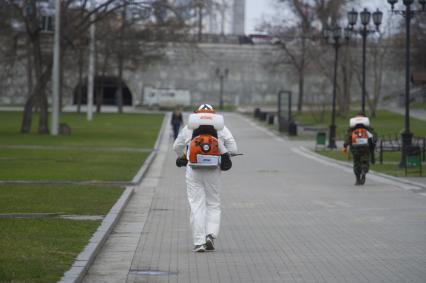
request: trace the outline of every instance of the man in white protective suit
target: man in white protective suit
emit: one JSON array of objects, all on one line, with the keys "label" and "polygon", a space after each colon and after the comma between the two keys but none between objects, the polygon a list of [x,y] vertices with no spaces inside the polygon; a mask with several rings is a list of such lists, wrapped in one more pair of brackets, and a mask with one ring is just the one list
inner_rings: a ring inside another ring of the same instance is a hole
[{"label": "man in white protective suit", "polygon": [[[190,222],[193,234],[194,252],[215,251],[214,239],[216,239],[219,233],[221,213],[220,202],[220,181],[221,171],[229,170],[232,166],[231,155],[237,153],[237,145],[234,138],[229,130],[223,123],[223,116],[216,114],[212,106],[208,104],[202,104],[194,113],[190,115],[188,123],[181,131],[175,141],[173,146],[175,151],[179,156],[176,162],[177,167],[186,166],[186,175],[187,195],[191,210],[190,217]],[[200,151],[216,147],[213,145],[206,145],[205,140],[213,140],[217,142],[216,146],[217,152],[212,149],[200,159],[198,154],[188,152],[190,151],[195,143],[201,147]],[[213,132],[213,136],[217,135],[216,138],[209,136],[198,135],[198,131],[203,127],[209,127]],[[213,120],[212,125],[208,125],[210,117]],[[194,140],[201,137],[201,141]],[[198,163],[206,162],[206,164],[196,164]],[[196,155],[199,157],[191,160]]]}]

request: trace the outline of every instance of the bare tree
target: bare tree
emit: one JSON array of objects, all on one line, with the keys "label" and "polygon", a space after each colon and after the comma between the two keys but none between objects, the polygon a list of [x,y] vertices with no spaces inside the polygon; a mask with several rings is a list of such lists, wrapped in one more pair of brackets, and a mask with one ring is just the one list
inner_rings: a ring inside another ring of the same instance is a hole
[{"label": "bare tree", "polygon": [[0,2],[0,97],[3,90],[8,88],[9,82],[13,81],[14,77],[13,71],[17,61],[26,55],[24,51],[23,55],[18,53],[17,50],[19,43],[19,31],[13,28],[15,15],[9,10],[6,2]]},{"label": "bare tree", "polygon": [[[32,114],[36,106],[40,111],[38,129],[38,134],[48,134],[48,111],[47,86],[50,81],[52,72],[52,49],[48,47],[51,35],[42,33],[40,22],[43,11],[43,3],[36,0],[10,0],[0,2],[2,13],[13,16],[13,24],[24,26],[16,40],[18,47],[20,42],[28,42],[28,79],[29,94],[25,103],[21,127],[21,133],[30,133],[32,121]],[[99,22],[130,4],[135,10],[139,7],[160,7],[153,5],[153,1],[131,0],[108,0],[97,2],[93,8],[88,0],[61,0],[61,27],[62,31],[61,38],[61,48],[64,55],[69,50],[74,51],[79,50],[79,73],[80,87],[83,78],[82,71],[84,62],[83,58],[87,31],[91,24]],[[157,13],[149,26],[151,30],[142,34],[149,34],[149,38],[143,38],[153,42],[160,41],[162,34],[164,40],[168,40],[168,35],[175,34],[177,30],[181,30],[184,25],[183,21],[178,22],[176,14],[170,6],[160,6],[167,11],[163,20],[161,13]],[[140,52],[142,48],[133,49],[140,44],[135,43],[131,49],[126,47],[130,45],[125,42],[133,36],[125,36],[125,33],[120,33],[123,46],[120,54],[127,54],[133,52],[137,54],[146,54],[146,52]],[[4,17],[1,17],[0,23],[13,31],[12,21],[6,21]],[[160,0],[156,0],[154,4],[167,2]],[[91,20],[94,13],[96,15],[95,20]],[[8,35],[9,39],[15,35]],[[9,50],[18,50],[18,48],[13,48]],[[149,47],[148,53],[153,51]],[[81,90],[77,97],[81,97]],[[157,29],[151,29],[154,25]],[[147,44],[141,46],[146,47]]]},{"label": "bare tree", "polygon": [[413,41],[413,57],[414,69],[418,71],[426,72],[426,17],[425,13],[420,13],[415,19],[413,25],[413,34],[416,35],[412,37]]},{"label": "bare tree", "polygon": [[[28,133],[31,129],[33,109],[37,106],[40,111],[38,129],[38,134],[46,134],[49,132],[48,125],[48,104],[46,88],[51,78],[52,68],[52,54],[50,49],[45,47],[46,37],[43,33],[41,28],[40,21],[43,9],[42,4],[35,0],[12,1],[6,1],[6,9],[17,16],[15,21],[24,25],[24,37],[28,38],[28,42],[31,50],[30,60],[35,73],[28,76],[31,78],[34,76],[34,84],[26,101],[23,114],[21,129],[21,133]],[[87,12],[88,0],[82,1],[69,0],[65,1],[61,1],[63,15],[67,15],[72,11],[79,11],[79,16],[76,21],[63,23],[63,37],[61,41],[71,42],[81,34],[85,32],[90,23],[89,18],[89,14],[96,12],[106,14],[118,6],[113,6],[114,0],[105,1],[97,6],[92,12]],[[68,44],[62,46],[64,49]]]},{"label": "bare tree", "polygon": [[117,70],[118,84],[116,95],[117,104],[119,113],[123,113],[123,92],[124,88],[123,79],[123,72],[125,67],[131,68],[135,68],[139,65],[161,58],[164,54],[164,49],[167,42],[173,41],[185,41],[187,33],[189,29],[180,11],[163,0],[159,0],[154,3],[154,19],[147,17],[134,17],[129,14],[128,7],[123,7],[121,11],[121,17],[119,30],[117,30],[118,38],[118,42],[115,37],[114,42],[110,42],[112,47],[112,55],[117,59]]},{"label": "bare tree", "polygon": [[375,118],[377,108],[379,103],[382,96],[383,80],[383,76],[385,69],[389,67],[388,59],[390,48],[389,41],[384,37],[384,33],[381,32],[376,40],[370,44],[369,52],[370,57],[372,61],[370,65],[372,69],[373,86],[373,90],[371,94],[367,91],[367,99],[370,111],[370,115]]},{"label": "bare tree", "polygon": [[276,0],[279,5],[291,9],[293,16],[291,21],[286,20],[276,23],[264,23],[261,29],[267,32],[271,35],[280,39],[280,46],[287,58],[286,61],[291,63],[298,75],[299,94],[298,98],[297,107],[298,112],[302,111],[304,102],[305,75],[310,63],[314,61],[309,48],[314,40],[318,39],[318,30],[312,25],[317,22],[324,26],[330,21],[334,24],[340,16],[339,12],[346,0],[337,0],[333,1],[319,0],[311,1],[311,5],[302,0]]}]

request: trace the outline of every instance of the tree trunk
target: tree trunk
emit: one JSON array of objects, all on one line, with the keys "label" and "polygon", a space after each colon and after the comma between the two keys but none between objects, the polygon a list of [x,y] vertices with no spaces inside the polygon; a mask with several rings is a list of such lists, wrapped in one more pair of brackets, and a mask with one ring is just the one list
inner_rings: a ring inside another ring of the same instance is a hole
[{"label": "tree trunk", "polygon": [[304,86],[304,71],[302,70],[299,75],[299,95],[297,109],[298,113],[301,113],[302,111],[303,106]]},{"label": "tree trunk", "polygon": [[49,133],[48,126],[48,104],[46,92],[46,86],[50,79],[51,79],[52,71],[52,66],[51,62],[50,62],[39,79],[39,88],[36,88],[36,98],[38,98],[38,104],[40,107],[40,113],[38,129],[38,133],[41,134],[47,134]]},{"label": "tree trunk", "polygon": [[[46,92],[46,85],[44,85],[43,89],[40,90],[40,94],[38,96],[40,100],[40,112],[39,117],[38,134],[49,134],[48,119],[48,102]],[[48,79],[45,83],[47,84]]]},{"label": "tree trunk", "polygon": [[[63,108],[63,93],[64,75],[64,67],[63,69],[64,64],[65,52],[65,48],[62,43],[62,40],[61,42],[60,63],[60,67],[59,71],[60,73],[59,84],[59,113],[61,113]],[[53,104],[52,105],[53,107]],[[53,109],[52,110],[53,112]]]},{"label": "tree trunk", "polygon": [[98,84],[96,90],[96,112],[99,113],[101,112],[101,106],[103,101],[102,100],[104,84],[104,78],[102,75],[100,78],[100,83],[98,79]]},{"label": "tree trunk", "polygon": [[122,14],[122,19],[123,19],[121,28],[120,33],[119,54],[118,52],[118,80],[119,78],[118,88],[116,92],[116,98],[118,109],[118,113],[122,113],[123,111],[123,96],[122,85],[122,81],[124,54],[124,48],[123,44],[126,25],[126,9],[123,9]]},{"label": "tree trunk", "polygon": [[306,39],[304,35],[302,35],[302,48],[301,53],[302,51],[301,57],[299,73],[299,94],[297,107],[297,111],[298,113],[302,112],[304,96],[304,85],[305,65],[306,45]]},{"label": "tree trunk", "polygon": [[27,83],[28,89],[27,100],[25,104],[24,109],[22,120],[21,129],[20,128],[21,133],[28,133],[31,131],[32,117],[32,112],[34,104],[35,97],[32,95],[33,87],[33,72],[32,74],[33,67],[30,44],[30,40],[28,38],[27,43],[28,46],[27,51]]},{"label": "tree trunk", "polygon": [[78,81],[78,85],[76,101],[77,107],[77,113],[81,113],[82,96],[83,92],[83,59],[84,53],[82,49],[80,47],[79,52],[79,61],[78,65],[79,65]]},{"label": "tree trunk", "polygon": [[118,87],[116,93],[116,98],[118,109],[118,113],[123,113],[123,85],[122,81],[123,65],[123,60],[122,56],[119,56],[119,60],[118,79]]},{"label": "tree trunk", "polygon": [[342,68],[343,91],[342,100],[341,98],[340,112],[343,113],[341,114],[348,113],[350,109],[350,100],[351,102],[350,95],[350,74],[349,76],[350,69],[349,71],[346,65]]},{"label": "tree trunk", "polygon": [[[30,58],[28,64],[34,67],[35,74],[36,80],[36,85],[29,90],[29,94],[27,100],[25,104],[24,109],[21,126],[21,133],[29,133],[31,132],[33,108],[39,103],[38,98],[38,90],[40,87],[40,80],[42,73],[42,65],[40,43],[39,37],[38,33],[33,35],[29,35],[28,46],[29,44],[28,53],[29,51],[28,57],[31,57],[30,52],[32,52],[32,58],[34,61],[34,65]],[[28,75],[31,73],[31,79],[28,77],[28,82],[32,84],[32,71],[28,70]]]},{"label": "tree trunk", "polygon": [[29,133],[31,132],[32,116],[32,112],[34,104],[35,98],[35,96],[34,95],[30,95],[27,100],[25,104],[24,109],[21,126],[21,128],[20,132],[23,133]]},{"label": "tree trunk", "polygon": [[35,95],[38,99],[39,100],[40,112],[38,131],[39,134],[48,134],[49,132],[48,121],[48,102],[46,92],[46,88],[47,84],[51,78],[52,72],[52,62],[50,62],[46,67],[46,68],[43,73],[38,82],[39,86],[35,90]]},{"label": "tree trunk", "polygon": [[341,65],[342,83],[342,94],[339,99],[339,113],[343,115],[347,113],[349,113],[350,109],[351,97],[351,91],[350,93],[352,78],[352,67],[353,67],[350,61],[350,51],[348,48],[344,48],[344,57],[343,61]]},{"label": "tree trunk", "polygon": [[110,54],[107,49],[106,47],[105,50],[105,55],[103,60],[102,69],[100,76],[102,78],[101,81],[100,86],[101,90],[98,94],[96,102],[97,102],[97,113],[100,113],[103,102],[103,95],[104,83],[104,79],[106,75],[107,68]]},{"label": "tree trunk", "polygon": [[33,65],[31,53],[30,42],[28,38],[27,40],[27,75],[28,93],[28,97],[30,96],[33,88]]},{"label": "tree trunk", "polygon": [[118,113],[123,113],[123,92],[122,81],[120,80],[116,93],[116,96],[118,108]]},{"label": "tree trunk", "polygon": [[31,131],[32,113],[34,107],[37,103],[40,107],[40,115],[38,133],[43,134],[48,133],[48,108],[47,97],[45,93],[47,83],[49,82],[52,71],[52,66],[50,63],[46,68],[41,77],[37,81],[32,93],[28,98],[25,104],[24,109],[22,122],[21,127],[21,133],[28,133]]},{"label": "tree trunk", "polygon": [[[43,60],[42,55],[40,38],[40,34],[37,31],[29,36],[32,46],[32,55],[34,59],[34,67],[36,79],[36,84],[25,105],[21,128],[21,133],[28,133],[31,131],[32,111],[34,106],[36,105],[40,106],[40,115],[38,129],[39,134],[48,134],[48,105],[46,93],[46,86],[52,74],[52,60],[51,55],[48,60]],[[37,21],[34,17],[32,24],[33,26],[37,26]]]}]

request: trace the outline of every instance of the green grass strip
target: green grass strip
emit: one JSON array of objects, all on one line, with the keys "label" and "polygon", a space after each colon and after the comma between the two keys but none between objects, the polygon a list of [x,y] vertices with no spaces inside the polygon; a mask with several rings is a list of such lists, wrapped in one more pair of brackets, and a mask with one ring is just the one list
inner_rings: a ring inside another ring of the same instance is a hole
[{"label": "green grass strip", "polygon": [[[29,180],[82,181],[94,180],[103,181],[131,181],[149,154],[155,143],[163,120],[164,114],[96,114],[93,121],[88,122],[85,114],[61,113],[61,121],[70,125],[73,133],[69,136],[39,135],[35,133],[37,122],[37,114],[34,117],[32,134],[19,134],[22,114],[17,112],[0,112],[0,180]],[[54,218],[34,219],[0,219],[0,282],[57,282],[70,267],[76,257],[83,249],[99,225],[101,221],[77,221]],[[112,187],[65,185],[54,184],[50,185],[0,185],[0,213],[57,213],[83,215],[106,215],[122,193],[123,189]]]},{"label": "green grass strip", "polygon": [[82,215],[106,215],[123,191],[121,188],[89,186],[58,185],[30,186],[5,185],[0,187],[0,213],[58,213]]},{"label": "green grass strip", "polygon": [[[399,114],[384,110],[378,110],[375,117],[371,118],[371,124],[379,136],[388,135],[399,135],[404,129],[404,116]],[[294,113],[294,119],[301,125],[311,125],[316,127],[328,129],[331,123],[331,112],[326,110],[322,120],[320,113],[314,112]],[[346,116],[336,116],[337,136],[339,139],[343,139],[346,133],[346,131],[349,125],[349,119],[357,114],[357,112],[353,111]],[[411,117],[410,124],[412,133],[416,136],[426,137],[426,122]]]},{"label": "green grass strip", "polygon": [[36,134],[36,128],[38,121],[37,115],[34,115],[33,124],[33,130],[31,134],[20,134],[20,129],[22,114],[21,112],[0,112],[0,133],[1,137],[0,142],[1,145],[52,145],[75,146],[112,147],[116,146],[121,147],[152,148],[158,135],[164,115],[162,114],[125,114],[107,113],[95,114],[94,118],[91,122],[87,121],[86,113],[61,113],[61,123],[66,123],[70,125],[73,133],[69,136],[60,136],[40,135]]},{"label": "green grass strip", "polygon": [[0,149],[0,180],[71,180],[75,181],[90,180],[115,181],[130,181],[142,165],[149,153],[129,152],[98,152],[66,150],[60,151],[49,150],[11,149]]},{"label": "green grass strip", "polygon": [[[390,175],[397,177],[401,177],[405,176],[405,169],[399,167],[399,162],[401,157],[399,152],[385,152],[383,159],[383,164],[379,164],[379,156],[380,155],[376,154],[376,164],[370,164],[370,169],[378,172]],[[323,150],[316,152],[322,155],[328,157],[338,160],[345,161],[352,163],[352,160],[348,160],[348,156],[343,154],[340,150]],[[419,176],[418,172],[413,172],[419,170],[416,168],[409,168],[408,173],[409,171],[409,176]],[[426,164],[424,161],[422,164],[423,168],[426,168]]]},{"label": "green grass strip", "polygon": [[23,282],[42,283],[57,282],[69,268],[77,256],[83,249],[99,225],[100,221],[76,221],[56,219],[0,219],[0,282],[18,283]]},{"label": "green grass strip", "polygon": [[[17,112],[0,112],[0,118],[2,122],[0,126],[0,180],[61,180],[82,181],[89,180],[112,181],[130,181],[137,172],[150,152],[140,150],[153,148],[159,132],[164,115],[160,114],[97,114],[91,122],[87,121],[85,114],[65,113],[61,114],[61,121],[70,124],[73,133],[69,136],[61,136],[39,135],[34,133],[28,134],[20,134],[19,130],[22,114]],[[36,114],[33,125],[37,124]],[[16,146],[27,146],[23,148],[16,148]]]}]

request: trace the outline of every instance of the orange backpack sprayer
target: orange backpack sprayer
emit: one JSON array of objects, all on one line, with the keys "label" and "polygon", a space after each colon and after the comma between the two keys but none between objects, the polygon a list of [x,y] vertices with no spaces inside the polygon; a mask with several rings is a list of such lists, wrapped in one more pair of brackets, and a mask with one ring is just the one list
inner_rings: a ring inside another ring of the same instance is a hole
[{"label": "orange backpack sprayer", "polygon": [[189,118],[188,127],[193,130],[192,139],[188,147],[187,153],[188,165],[194,168],[201,167],[217,168],[220,164],[220,155],[221,155],[217,131],[223,129],[224,125],[222,116],[217,114],[209,113],[197,113],[195,114],[191,114]]},{"label": "orange backpack sprayer", "polygon": [[352,128],[358,125],[363,125],[364,127],[358,127],[354,130],[352,132],[351,138],[351,142],[352,146],[363,146],[368,145],[368,141],[369,137],[367,129],[365,127],[367,127],[371,124],[368,117],[361,116],[357,116],[355,117],[350,119],[350,123],[349,123]]},{"label": "orange backpack sprayer", "polygon": [[219,165],[219,156],[220,158],[219,143],[217,137],[209,134],[204,133],[194,137],[190,143],[188,152],[189,154],[189,165],[215,167]]},{"label": "orange backpack sprayer", "polygon": [[364,128],[358,128],[353,131],[352,132],[352,145],[355,146],[363,146],[368,145],[368,133],[366,129]]}]

